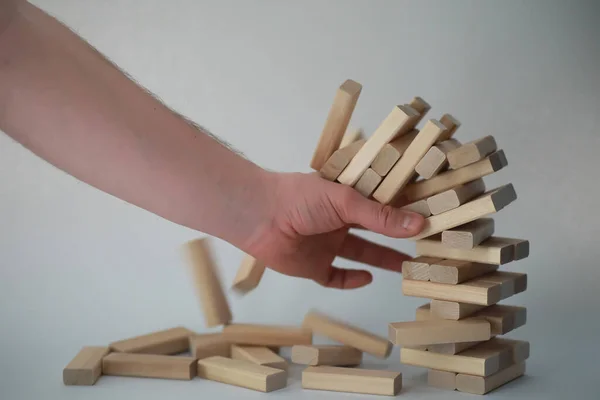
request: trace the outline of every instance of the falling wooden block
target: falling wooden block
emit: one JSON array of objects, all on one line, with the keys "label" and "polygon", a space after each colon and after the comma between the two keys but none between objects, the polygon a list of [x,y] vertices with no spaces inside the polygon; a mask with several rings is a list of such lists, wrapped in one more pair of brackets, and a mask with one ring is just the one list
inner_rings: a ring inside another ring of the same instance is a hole
[{"label": "falling wooden block", "polygon": [[245,294],[257,287],[265,271],[265,264],[248,254],[246,254],[236,274],[232,288],[235,291],[240,294]]},{"label": "falling wooden block", "polygon": [[468,317],[485,308],[485,306],[481,305],[441,300],[433,299],[430,304],[430,310],[431,314],[439,318],[457,320]]},{"label": "falling wooden block", "polygon": [[389,340],[393,343],[400,346],[407,346],[428,345],[444,343],[469,342],[476,341],[483,341],[491,339],[491,332],[490,323],[484,319],[470,319],[459,321],[436,319],[402,322],[396,322],[388,324],[389,330]]},{"label": "falling wooden block", "polygon": [[513,365],[487,377],[483,377],[463,374],[457,374],[455,382],[457,391],[482,395],[488,393],[497,388],[522,376],[525,374],[526,370],[525,362],[521,362]]},{"label": "falling wooden block", "polygon": [[465,167],[455,170],[450,170],[439,174],[430,179],[424,180],[409,184],[405,187],[401,194],[401,198],[406,204],[430,197],[434,195],[445,191],[457,186],[483,177],[491,174],[507,166],[508,162],[503,151],[499,150],[486,158],[480,161]]},{"label": "falling wooden block", "polygon": [[337,179],[341,183],[349,186],[353,186],[367,169],[384,146],[388,143],[412,130],[418,121],[419,117],[418,112],[409,106],[400,105],[395,107],[353,158]]},{"label": "falling wooden block", "polygon": [[359,350],[350,346],[340,345],[315,345],[309,346],[301,345],[297,345],[292,347],[291,359],[293,363],[314,366],[318,365],[339,366],[358,366],[362,361],[363,353]]},{"label": "falling wooden block", "polygon": [[364,139],[364,132],[360,127],[356,129],[349,131],[347,131],[345,135],[344,135],[340,144],[339,149],[343,148],[359,140]]},{"label": "falling wooden block", "polygon": [[324,366],[312,366],[305,369],[302,373],[302,388],[307,389],[367,394],[395,396],[402,389],[402,373],[393,371],[360,369],[340,367]]},{"label": "falling wooden block", "polygon": [[287,370],[288,364],[286,360],[267,347],[255,346],[251,346],[231,345],[231,358],[235,359],[248,361],[256,364],[279,369]]},{"label": "falling wooden block", "polygon": [[427,217],[431,216],[431,212],[428,205],[426,200],[420,200],[418,201],[399,208],[403,210],[415,212],[423,216],[423,217]]},{"label": "falling wooden block", "polygon": [[110,343],[111,350],[116,352],[135,353],[157,354],[162,355],[169,355],[187,352],[189,348],[189,337],[196,333],[184,327],[176,327],[168,329],[154,332]]},{"label": "falling wooden block", "polygon": [[333,153],[338,149],[347,129],[362,89],[362,85],[352,80],[348,79],[338,88],[332,105],[330,109],[323,129],[314,152],[310,165],[314,170],[318,171],[322,168]]},{"label": "falling wooden block", "polygon": [[371,164],[371,168],[381,176],[386,176],[392,168],[404,153],[419,132],[416,128],[385,145],[377,155]]},{"label": "falling wooden block", "polygon": [[308,329],[301,327],[270,325],[248,324],[231,324],[224,327],[222,332],[224,339],[233,344],[239,344],[263,346],[291,346],[299,344],[312,344],[312,332]]},{"label": "falling wooden block", "polygon": [[382,177],[376,173],[372,168],[368,168],[363,174],[357,182],[354,187],[361,194],[368,199],[375,190],[382,180]]},{"label": "falling wooden block", "polygon": [[419,161],[415,167],[415,172],[425,179],[430,179],[444,169],[448,165],[447,160],[447,153],[452,150],[460,147],[460,142],[454,139],[449,139],[438,144],[430,148],[420,161]]},{"label": "falling wooden block", "polygon": [[498,265],[477,263],[468,261],[452,260],[451,259],[432,263],[429,269],[429,277],[431,282],[450,284],[456,284],[461,283],[473,278],[495,271],[498,267]]},{"label": "falling wooden block", "polygon": [[476,220],[449,230],[443,231],[441,235],[441,242],[446,246],[461,249],[471,249],[483,242],[494,234],[495,226],[494,220],[491,218],[481,218]]},{"label": "falling wooden block", "polygon": [[89,346],[84,346],[63,370],[63,384],[69,386],[89,386],[94,385],[102,374],[102,360],[110,351],[109,347]]},{"label": "falling wooden block", "polygon": [[433,369],[429,369],[428,372],[427,381],[428,385],[434,387],[442,389],[451,390],[456,390],[456,376],[457,374],[453,372],[443,371]]},{"label": "falling wooden block", "polygon": [[485,185],[483,179],[478,179],[456,187],[428,198],[427,202],[431,212],[434,216],[456,208],[464,204],[485,192]]},{"label": "falling wooden block", "polygon": [[215,356],[231,357],[231,344],[225,339],[221,333],[212,333],[210,334],[192,335],[189,339],[190,352],[195,359],[200,359]]},{"label": "falling wooden block", "polygon": [[379,358],[387,358],[391,351],[391,344],[387,339],[350,325],[333,319],[315,311],[311,311],[304,317],[303,326],[312,330],[313,333],[325,336],[346,345],[350,346]]},{"label": "falling wooden block", "polygon": [[444,261],[440,258],[430,257],[422,256],[424,257],[417,257],[413,259],[408,261],[404,261],[402,265],[402,274],[404,279],[408,279],[426,281],[430,280],[430,267],[433,263]]},{"label": "falling wooden block", "polygon": [[508,184],[493,190],[459,207],[441,214],[428,217],[426,220],[425,226],[419,234],[410,237],[411,240],[418,240],[467,223],[499,211],[511,203],[516,199],[516,193],[512,184]]},{"label": "falling wooden block", "polygon": [[283,370],[256,364],[243,360],[236,360],[218,356],[214,356],[197,361],[198,377],[218,382],[263,392],[269,392],[284,388],[287,384],[287,372]]},{"label": "falling wooden block", "polygon": [[118,376],[183,380],[191,380],[196,374],[196,359],[192,357],[175,356],[148,354],[120,353],[111,353],[103,358],[102,365],[103,375]]},{"label": "falling wooden block", "polygon": [[225,296],[211,250],[208,238],[202,238],[187,242],[184,247],[191,267],[192,275],[195,281],[195,286],[197,295],[200,301],[204,316],[205,323],[207,327],[212,327],[220,325],[226,325],[231,321],[232,317],[228,302]]},{"label": "falling wooden block", "polygon": [[439,139],[440,142],[448,140],[452,137],[461,124],[457,119],[450,114],[445,114],[440,118],[440,122],[447,128],[446,130]]},{"label": "falling wooden block", "polygon": [[360,139],[352,143],[335,151],[319,171],[321,177],[330,181],[335,181],[357,153],[362,148],[366,141],[365,139]]},{"label": "falling wooden block", "polygon": [[450,168],[455,170],[474,163],[482,159],[497,150],[497,146],[493,136],[487,136],[465,144],[448,152],[447,156]]},{"label": "falling wooden block", "polygon": [[382,204],[388,204],[392,202],[396,196],[415,175],[415,167],[432,145],[437,141],[439,137],[446,129],[438,120],[429,120],[411,143],[399,161],[394,165],[373,194],[373,197]]}]

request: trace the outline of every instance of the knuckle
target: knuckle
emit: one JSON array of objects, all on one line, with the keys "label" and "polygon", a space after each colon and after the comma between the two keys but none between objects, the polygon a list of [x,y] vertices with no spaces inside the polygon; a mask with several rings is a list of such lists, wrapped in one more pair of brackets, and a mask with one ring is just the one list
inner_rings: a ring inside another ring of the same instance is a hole
[{"label": "knuckle", "polygon": [[383,205],[385,206],[380,207],[377,214],[377,218],[380,225],[380,226],[385,227],[390,227],[392,224],[392,220],[394,213],[394,208],[388,205]]}]

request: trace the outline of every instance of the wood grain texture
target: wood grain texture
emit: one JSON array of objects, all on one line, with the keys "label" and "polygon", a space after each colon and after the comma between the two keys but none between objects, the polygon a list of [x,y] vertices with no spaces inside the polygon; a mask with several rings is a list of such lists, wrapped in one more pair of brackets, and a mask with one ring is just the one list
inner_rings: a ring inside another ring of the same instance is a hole
[{"label": "wood grain texture", "polygon": [[387,339],[329,317],[321,313],[315,311],[311,311],[304,317],[303,326],[312,330],[313,333],[319,334],[372,355],[378,358],[387,358],[391,351],[391,344]]},{"label": "wood grain texture", "polygon": [[270,367],[255,364],[248,361],[231,359],[217,356],[206,358],[198,361],[198,377],[218,382],[263,392],[271,392],[286,387],[287,383],[287,371]]},{"label": "wood grain texture", "polygon": [[386,176],[392,168],[404,153],[419,132],[416,128],[385,145],[375,158],[371,164],[371,168],[381,176]]},{"label": "wood grain texture", "polygon": [[425,179],[430,179],[448,166],[447,159],[447,153],[452,150],[460,147],[460,142],[454,139],[449,139],[438,144],[430,148],[420,161],[419,161],[415,167],[415,172]]},{"label": "wood grain texture", "polygon": [[454,135],[456,131],[461,125],[460,121],[450,114],[446,113],[440,118],[440,122],[447,128],[443,135],[439,138],[439,142],[449,140]]},{"label": "wood grain texture", "polygon": [[363,146],[367,140],[364,139],[360,139],[352,143],[335,151],[319,171],[321,177],[330,181],[335,181],[350,162]]},{"label": "wood grain texture", "polygon": [[443,261],[444,260],[440,258],[434,257],[421,256],[408,261],[404,261],[402,265],[402,274],[404,279],[408,279],[425,281],[429,281],[430,277],[430,266],[435,263]]},{"label": "wood grain texture", "polygon": [[288,364],[286,360],[267,347],[259,346],[253,346],[231,345],[231,359],[245,360],[256,364],[279,369],[287,370]]},{"label": "wood grain texture", "polygon": [[522,376],[526,373],[526,362],[522,362],[513,365],[487,377],[483,377],[463,374],[457,374],[455,379],[456,389],[461,392],[482,395],[490,392],[497,388]]},{"label": "wood grain texture", "polygon": [[312,366],[305,369],[302,373],[302,388],[307,389],[367,394],[394,396],[399,393],[402,387],[402,374],[399,372],[383,370],[372,370],[340,367],[324,366]]},{"label": "wood grain texture", "polygon": [[430,386],[442,389],[451,390],[456,390],[456,376],[457,374],[453,372],[443,371],[433,369],[429,369],[427,377],[427,384]]},{"label": "wood grain texture", "polygon": [[415,166],[417,164],[445,130],[445,126],[436,120],[429,120],[411,143],[399,161],[394,165],[373,194],[373,197],[382,204],[389,204],[394,201],[396,196],[415,175]]},{"label": "wood grain texture", "polygon": [[116,352],[137,353],[168,355],[182,353],[188,351],[189,347],[189,337],[196,333],[184,327],[175,327],[168,329],[154,332],[110,343],[111,350]]},{"label": "wood grain texture", "polygon": [[375,190],[382,180],[382,177],[376,173],[372,168],[368,168],[363,174],[357,182],[353,188],[361,194],[368,199]]},{"label": "wood grain texture", "polygon": [[491,337],[491,332],[490,323],[484,319],[470,319],[459,321],[455,321],[439,319],[429,319],[431,320],[400,322],[393,322],[388,325],[389,331],[388,338],[394,345],[405,346],[428,345],[446,343],[481,341],[489,340]]},{"label": "wood grain texture", "polygon": [[86,346],[81,348],[74,358],[69,362],[63,370],[63,384],[69,386],[87,386],[94,385],[102,374],[102,360],[110,351],[109,347],[91,346]]},{"label": "wood grain texture", "polygon": [[199,299],[204,316],[205,326],[210,327],[224,325],[230,322],[232,317],[229,305],[223,289],[218,270],[214,262],[214,258],[210,248],[210,238],[200,238],[188,242],[184,245],[184,249],[187,256],[195,285],[196,293]]},{"label": "wood grain texture", "polygon": [[196,359],[201,359],[216,356],[231,357],[231,344],[223,337],[222,333],[211,333],[209,334],[190,335],[189,341],[190,353]]},{"label": "wood grain texture", "polygon": [[338,88],[324,126],[315,149],[310,165],[314,170],[319,171],[327,161],[332,154],[340,147],[340,144],[347,129],[362,89],[362,85],[350,79],[348,79]]},{"label": "wood grain texture", "polygon": [[102,365],[103,375],[149,378],[172,379],[176,380],[191,380],[196,374],[196,359],[192,357],[175,356],[148,354],[120,353],[112,353],[103,358]]},{"label": "wood grain texture", "polygon": [[358,366],[362,361],[363,354],[359,349],[344,345],[313,345],[309,346],[301,345],[292,346],[291,361],[296,364],[310,365],[314,366],[318,365],[339,366]]},{"label": "wood grain texture", "polygon": [[486,136],[473,141],[472,141],[452,150],[447,154],[449,166],[450,168],[455,170],[479,161],[487,156],[497,150],[496,142],[493,136]]},{"label": "wood grain texture", "polygon": [[484,309],[486,305],[481,305],[457,302],[455,301],[449,301],[433,299],[430,304],[430,313],[436,317],[445,319],[458,320],[474,314],[478,311]]},{"label": "wood grain texture", "polygon": [[272,325],[248,324],[231,324],[224,327],[222,332],[224,339],[233,344],[240,344],[264,346],[291,346],[299,344],[312,344],[312,331],[303,327]]},{"label": "wood grain texture", "polygon": [[509,238],[494,237],[490,237],[477,246],[471,249],[462,249],[452,248],[447,246],[441,242],[441,236],[435,236],[428,238],[416,241],[416,250],[417,254],[426,256],[469,261],[501,265],[514,261],[516,251],[515,247],[519,242],[524,248],[527,241],[519,239],[507,240]]},{"label": "wood grain texture", "polygon": [[441,235],[441,241],[443,245],[454,248],[467,250],[473,248],[492,236],[495,230],[495,223],[493,218],[481,218],[476,220],[449,230],[443,231]]},{"label": "wood grain texture", "polygon": [[484,264],[467,261],[453,260],[442,260],[442,261],[431,263],[429,270],[429,280],[433,282],[449,284],[456,284],[464,282],[468,280],[491,272],[497,270],[498,266],[493,264]]},{"label": "wood grain texture", "polygon": [[485,192],[485,185],[483,179],[478,179],[456,187],[430,197],[427,200],[428,205],[430,210],[433,215],[437,215],[456,208],[462,205]]},{"label": "wood grain texture", "polygon": [[256,288],[259,284],[265,271],[266,267],[264,263],[250,255],[246,254],[243,259],[234,279],[232,289],[239,294],[245,294]]},{"label": "wood grain texture", "polygon": [[418,201],[399,208],[403,210],[415,212],[427,218],[427,217],[431,216],[431,212],[428,205],[426,200],[420,200]]}]

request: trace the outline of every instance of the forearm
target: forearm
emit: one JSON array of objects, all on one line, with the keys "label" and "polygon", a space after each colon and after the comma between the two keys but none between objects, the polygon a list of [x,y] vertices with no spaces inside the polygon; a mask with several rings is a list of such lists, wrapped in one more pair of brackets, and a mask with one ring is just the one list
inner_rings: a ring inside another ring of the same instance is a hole
[{"label": "forearm", "polygon": [[220,237],[239,246],[268,211],[267,196],[270,174],[232,151],[170,110],[129,79],[77,36],[53,19],[25,2],[13,21],[0,36],[0,128],[40,157],[86,183],[174,222]]}]

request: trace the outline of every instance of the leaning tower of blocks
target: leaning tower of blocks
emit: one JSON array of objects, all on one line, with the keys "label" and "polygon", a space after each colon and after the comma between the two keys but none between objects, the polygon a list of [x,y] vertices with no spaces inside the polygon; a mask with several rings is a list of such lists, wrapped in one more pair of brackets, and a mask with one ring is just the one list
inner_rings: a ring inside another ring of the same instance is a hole
[{"label": "leaning tower of blocks", "polygon": [[[280,390],[289,385],[289,362],[305,366],[301,374],[302,389],[394,396],[402,391],[402,374],[391,365],[388,369],[363,368],[363,353],[381,359],[389,358],[393,345],[400,346],[400,363],[427,368],[429,386],[477,394],[485,394],[523,375],[529,352],[529,342],[500,337],[525,324],[527,309],[498,303],[526,289],[526,274],[499,270],[500,265],[528,257],[529,241],[495,236],[493,215],[517,199],[512,184],[487,189],[482,178],[506,167],[507,161],[492,135],[463,144],[454,136],[461,123],[450,114],[424,121],[431,108],[421,97],[414,97],[409,103],[395,106],[374,132],[366,138],[362,131],[347,129],[363,86],[349,79],[338,88],[309,166],[324,179],[353,187],[365,197],[381,203],[418,212],[427,219],[423,231],[412,239],[416,244],[416,257],[403,264],[402,291],[404,295],[431,299],[416,310],[415,321],[390,322],[388,337],[382,337],[316,310],[309,310],[301,324],[294,326],[240,322],[233,318],[226,293],[207,238],[194,239],[184,244],[183,248],[207,328],[222,328],[210,333],[196,332],[184,326],[177,326],[96,346],[83,346],[63,370],[64,385],[90,386],[103,376],[184,380],[198,379],[264,392]],[[242,296],[257,288],[265,271],[265,264],[249,255],[245,255],[229,290]],[[337,343],[319,346],[312,341],[317,335]],[[289,360],[282,356],[282,348],[291,348]]]}]

